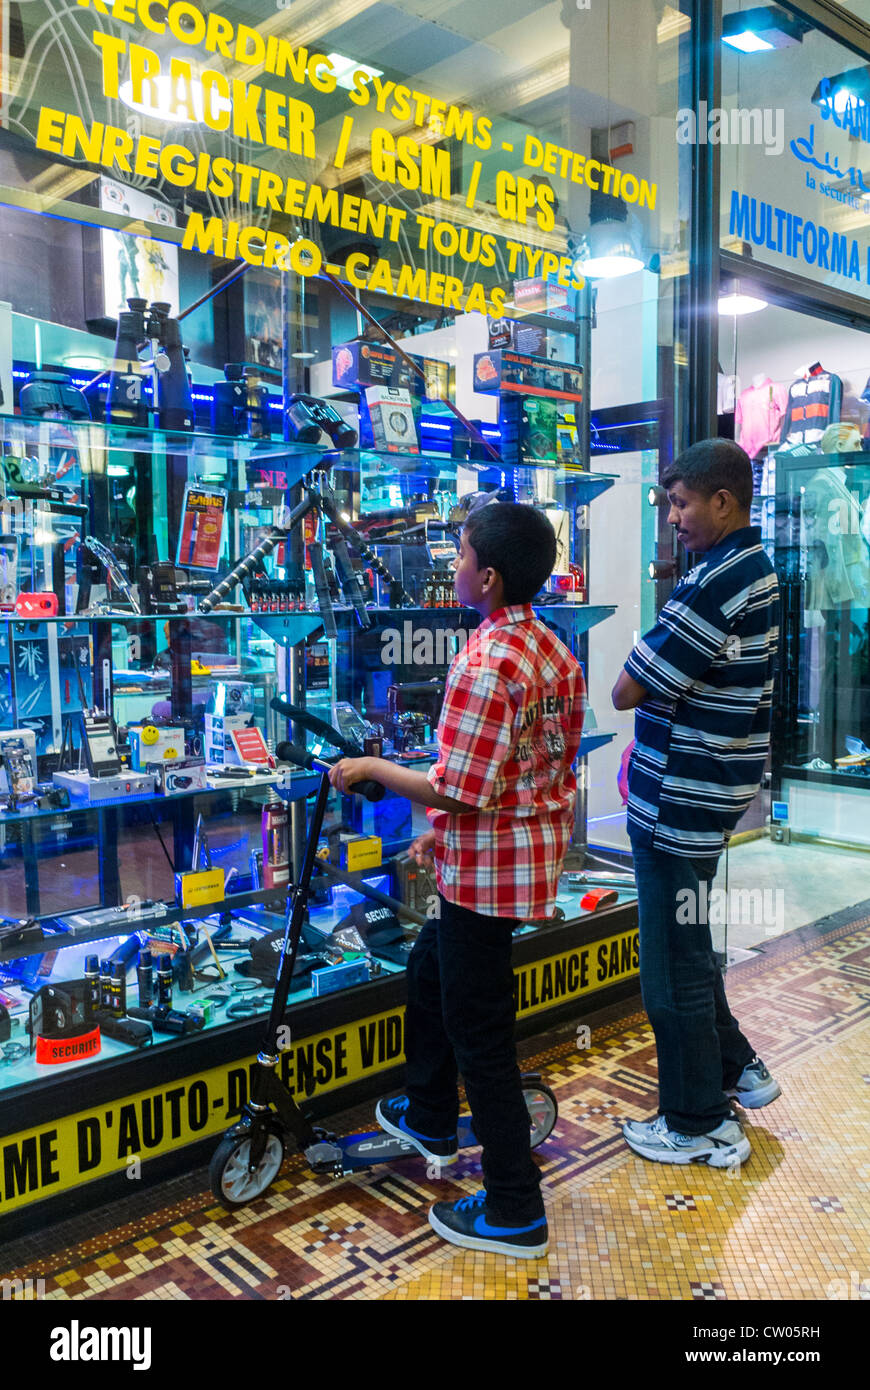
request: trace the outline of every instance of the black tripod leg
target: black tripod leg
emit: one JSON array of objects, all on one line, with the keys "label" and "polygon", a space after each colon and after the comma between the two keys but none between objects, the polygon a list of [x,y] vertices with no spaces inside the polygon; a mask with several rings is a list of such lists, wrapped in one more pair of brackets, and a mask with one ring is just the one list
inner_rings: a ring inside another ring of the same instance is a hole
[{"label": "black tripod leg", "polygon": [[338,634],[324,566],[322,544],[314,543],[309,546],[316,593],[326,639],[337,638]]}]

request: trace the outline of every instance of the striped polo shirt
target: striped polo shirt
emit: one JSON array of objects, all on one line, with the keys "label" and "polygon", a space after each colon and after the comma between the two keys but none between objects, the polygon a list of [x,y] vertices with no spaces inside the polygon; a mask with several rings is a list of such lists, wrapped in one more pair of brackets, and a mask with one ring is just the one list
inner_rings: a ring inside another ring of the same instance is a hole
[{"label": "striped polo shirt", "polygon": [[628,830],[633,840],[669,853],[700,858],[717,856],[760,785],[769,748],[774,667],[778,644],[779,592],[774,570],[761,544],[760,528],[746,526],[727,535],[682,579],[661,611],[654,627],[640,640],[625,663],[625,671],[651,694],[636,708],[635,743],[629,766]]}]

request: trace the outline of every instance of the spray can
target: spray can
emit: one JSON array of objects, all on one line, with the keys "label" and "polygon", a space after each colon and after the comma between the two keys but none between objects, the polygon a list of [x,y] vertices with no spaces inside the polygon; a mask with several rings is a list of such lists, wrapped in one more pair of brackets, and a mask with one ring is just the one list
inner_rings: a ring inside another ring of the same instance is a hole
[{"label": "spray can", "polygon": [[110,960],[102,959],[99,964],[100,996],[100,1010],[112,1011],[112,964]]},{"label": "spray can", "polygon": [[110,1010],[113,1017],[118,1018],[124,1017],[126,1013],[126,968],[121,962],[115,962],[112,969],[110,992]]},{"label": "spray can", "polygon": [[147,1007],[153,1002],[154,990],[153,957],[150,950],[143,950],[139,953],[137,969],[138,993],[139,1007]]},{"label": "spray can", "polygon": [[84,1003],[85,1019],[90,1020],[94,1019],[101,1006],[100,967],[98,957],[94,955],[88,955],[85,960],[84,971],[85,988],[84,993]]},{"label": "spray can", "polygon": [[173,979],[172,972],[172,960],[169,954],[160,955],[156,976],[156,1003],[159,1008],[170,1008],[172,1004]]}]

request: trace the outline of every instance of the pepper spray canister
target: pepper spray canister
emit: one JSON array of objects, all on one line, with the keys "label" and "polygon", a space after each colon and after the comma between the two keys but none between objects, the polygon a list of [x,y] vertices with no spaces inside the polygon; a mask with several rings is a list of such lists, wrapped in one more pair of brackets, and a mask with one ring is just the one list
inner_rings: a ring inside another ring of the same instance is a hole
[{"label": "pepper spray canister", "polygon": [[101,1006],[100,965],[97,955],[88,955],[85,960],[84,971],[85,988],[84,993],[84,1005],[85,1019],[90,1020],[94,1019]]},{"label": "pepper spray canister", "polygon": [[156,975],[156,1003],[159,1008],[170,1008],[172,1003],[173,982],[172,961],[170,954],[162,954],[159,959]]},{"label": "pepper spray canister", "polygon": [[143,949],[139,953],[137,968],[138,996],[139,1007],[147,1007],[153,1002],[154,994],[154,967],[153,956],[150,950]]}]

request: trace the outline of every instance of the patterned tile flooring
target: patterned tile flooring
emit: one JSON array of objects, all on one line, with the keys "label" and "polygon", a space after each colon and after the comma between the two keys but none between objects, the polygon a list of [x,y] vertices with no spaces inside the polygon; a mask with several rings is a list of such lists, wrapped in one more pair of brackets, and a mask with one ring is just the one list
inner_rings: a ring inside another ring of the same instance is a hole
[{"label": "patterned tile flooring", "polygon": [[[92,1237],[3,1269],[2,1274],[44,1279],[46,1299],[348,1300],[661,1300],[870,1299],[870,1149],[867,1142],[870,1093],[870,917],[853,911],[779,941],[775,952],[740,964],[729,973],[729,998],[743,1029],[783,1082],[783,1097],[769,1108],[746,1115],[754,1152],[738,1172],[650,1164],[628,1152],[618,1132],[624,1118],[649,1115],[656,1101],[655,1047],[645,1017],[638,1013],[593,1029],[591,1047],[579,1053],[572,1024],[523,1046],[524,1067],[540,1069],[559,1098],[560,1116],[555,1133],[539,1152],[551,1229],[548,1258],[523,1263],[443,1245],[425,1222],[430,1201],[476,1190],[481,1178],[473,1154],[436,1183],[427,1180],[421,1159],[378,1169],[338,1182],[315,1177],[294,1157],[269,1193],[249,1208],[229,1213],[211,1198],[202,1172],[190,1176],[182,1196],[162,1207],[159,1187],[138,1199],[149,1212],[118,1226],[110,1208],[93,1214]],[[339,1129],[368,1127],[372,1110],[368,1106],[334,1120]]]}]

